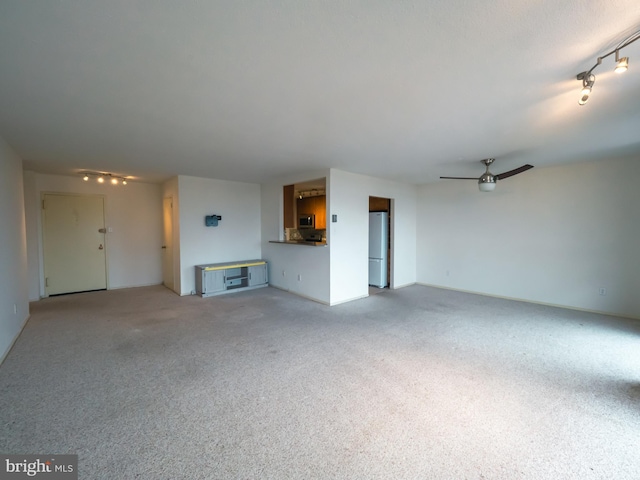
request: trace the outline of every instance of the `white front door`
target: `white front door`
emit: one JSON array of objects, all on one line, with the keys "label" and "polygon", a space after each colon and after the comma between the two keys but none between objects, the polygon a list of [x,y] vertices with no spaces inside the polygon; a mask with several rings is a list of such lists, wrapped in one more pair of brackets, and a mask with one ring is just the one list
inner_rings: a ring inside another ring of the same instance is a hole
[{"label": "white front door", "polygon": [[104,209],[104,200],[101,196],[52,194],[44,194],[42,207],[45,296],[57,294],[106,289],[106,255]]},{"label": "white front door", "polygon": [[173,247],[172,243],[173,233],[173,197],[167,197],[163,199],[163,223],[164,227],[163,236],[163,284],[168,288],[173,290],[174,286],[173,275]]}]

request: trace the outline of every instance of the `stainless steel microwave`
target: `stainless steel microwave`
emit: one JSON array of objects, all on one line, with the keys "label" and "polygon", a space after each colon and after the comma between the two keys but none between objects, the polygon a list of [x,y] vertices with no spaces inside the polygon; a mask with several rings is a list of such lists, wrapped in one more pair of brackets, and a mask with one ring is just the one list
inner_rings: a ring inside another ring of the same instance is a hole
[{"label": "stainless steel microwave", "polygon": [[309,228],[314,229],[315,227],[315,215],[313,214],[309,214],[303,213],[298,215],[298,228],[301,229]]}]

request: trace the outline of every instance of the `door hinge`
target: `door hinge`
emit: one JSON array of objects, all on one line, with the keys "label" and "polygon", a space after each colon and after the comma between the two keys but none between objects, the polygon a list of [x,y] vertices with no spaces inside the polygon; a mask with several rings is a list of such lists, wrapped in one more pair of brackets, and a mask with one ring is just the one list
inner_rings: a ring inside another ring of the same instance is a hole
[{"label": "door hinge", "polygon": [[45,279],[45,287],[48,287],[49,285],[49,280],[47,276]]},{"label": "door hinge", "polygon": [[46,209],[45,205],[45,201],[43,198],[42,203],[42,209],[44,210]]}]

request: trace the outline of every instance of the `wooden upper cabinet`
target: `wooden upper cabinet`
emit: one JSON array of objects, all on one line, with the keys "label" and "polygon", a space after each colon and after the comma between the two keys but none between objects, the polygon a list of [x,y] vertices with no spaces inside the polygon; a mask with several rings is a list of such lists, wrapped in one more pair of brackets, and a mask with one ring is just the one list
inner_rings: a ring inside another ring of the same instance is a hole
[{"label": "wooden upper cabinet", "polygon": [[326,194],[321,196],[313,197],[315,219],[316,223],[316,229],[326,229]]},{"label": "wooden upper cabinet", "polygon": [[370,196],[369,199],[369,212],[375,211],[379,211],[388,212],[390,211],[390,200],[387,198],[376,197]]},{"label": "wooden upper cabinet", "polygon": [[298,215],[305,214],[310,214],[314,213],[313,208],[312,201],[311,203],[312,198],[310,197],[304,197],[306,198],[298,199],[296,200],[297,204],[297,209]]},{"label": "wooden upper cabinet", "polygon": [[283,187],[283,197],[284,219],[284,228],[297,228],[294,212],[294,200],[295,190],[294,192],[295,185],[287,185]]}]

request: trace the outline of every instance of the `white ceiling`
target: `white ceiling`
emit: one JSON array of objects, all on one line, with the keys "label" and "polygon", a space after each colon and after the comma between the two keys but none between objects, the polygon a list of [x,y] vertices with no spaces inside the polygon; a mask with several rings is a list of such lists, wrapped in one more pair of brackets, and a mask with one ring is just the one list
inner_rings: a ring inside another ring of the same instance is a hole
[{"label": "white ceiling", "polygon": [[495,156],[494,174],[528,163],[541,166],[622,155],[640,155],[640,40],[624,50],[631,65],[626,75],[613,74],[613,56],[595,70],[597,79],[591,100],[584,108],[577,105],[580,86],[574,75],[593,66],[597,58],[640,28],[639,0],[412,0],[362,1],[238,0],[219,1],[129,0],[90,2],[83,0],[2,0],[0,7],[0,133],[25,161],[25,169],[65,174],[83,169],[102,170],[155,182],[179,174],[261,183],[288,173],[334,168],[417,184],[435,181],[439,175],[478,176],[484,171],[478,160]]}]

